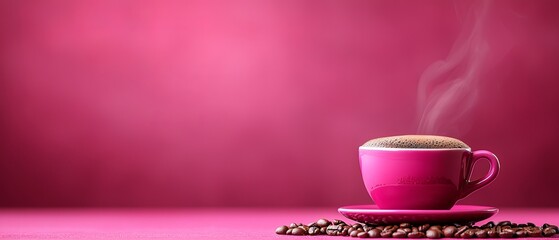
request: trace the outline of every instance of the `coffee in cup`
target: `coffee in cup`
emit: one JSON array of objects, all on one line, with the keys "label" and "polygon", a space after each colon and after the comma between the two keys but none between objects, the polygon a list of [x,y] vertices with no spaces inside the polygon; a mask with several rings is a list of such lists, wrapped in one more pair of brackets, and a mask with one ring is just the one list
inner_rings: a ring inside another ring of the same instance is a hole
[{"label": "coffee in cup", "polygon": [[[403,135],[373,139],[359,147],[359,156],[361,171],[364,183],[370,196],[381,209],[450,209],[459,200],[493,181],[497,177],[500,166],[498,159],[494,154],[488,151],[480,150],[472,152],[469,146],[460,140],[450,137],[427,135]],[[474,164],[480,159],[487,159],[490,164],[489,172],[482,179],[470,180]]]}]

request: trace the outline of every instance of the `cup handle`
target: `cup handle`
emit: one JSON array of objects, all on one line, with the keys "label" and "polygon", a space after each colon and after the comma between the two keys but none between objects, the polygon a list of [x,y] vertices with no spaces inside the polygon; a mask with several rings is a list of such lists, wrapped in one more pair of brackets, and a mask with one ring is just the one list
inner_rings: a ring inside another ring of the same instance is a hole
[{"label": "cup handle", "polygon": [[[473,192],[487,185],[496,179],[500,169],[500,163],[497,157],[492,153],[488,151],[484,150],[473,151],[472,157],[472,161],[470,161],[468,168],[467,168],[469,172],[467,174],[466,182],[461,192],[460,200]],[[473,171],[473,167],[477,161],[482,159],[486,159],[489,160],[490,166],[489,170],[486,176],[480,179],[472,181],[469,179]]]}]

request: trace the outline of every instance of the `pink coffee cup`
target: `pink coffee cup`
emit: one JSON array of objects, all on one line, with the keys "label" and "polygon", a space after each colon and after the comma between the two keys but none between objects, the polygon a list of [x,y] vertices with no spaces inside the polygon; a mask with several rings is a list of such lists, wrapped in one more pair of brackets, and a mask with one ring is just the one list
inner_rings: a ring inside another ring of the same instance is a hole
[{"label": "pink coffee cup", "polygon": [[[492,182],[497,176],[500,168],[500,164],[497,157],[489,151],[481,150],[472,152],[470,148],[441,148],[437,149],[425,148],[385,148],[361,146],[359,150],[360,167],[364,183],[369,194],[380,209],[449,209],[459,200]],[[490,168],[485,177],[475,180],[470,180],[474,164],[481,159],[489,160]]]}]

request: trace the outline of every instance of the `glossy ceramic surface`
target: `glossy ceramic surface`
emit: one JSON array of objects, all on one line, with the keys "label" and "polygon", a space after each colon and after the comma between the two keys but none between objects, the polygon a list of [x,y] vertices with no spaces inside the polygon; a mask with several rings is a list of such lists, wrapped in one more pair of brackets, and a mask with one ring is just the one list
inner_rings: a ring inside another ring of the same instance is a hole
[{"label": "glossy ceramic surface", "polygon": [[[473,152],[469,149],[421,149],[359,148],[359,155],[360,164],[363,181],[370,196],[380,209],[450,209],[457,201],[491,182],[497,177],[500,166],[497,157],[490,152],[482,150]],[[486,176],[482,179],[471,181],[470,177],[474,163],[481,159],[489,160],[490,168]]]},{"label": "glossy ceramic surface", "polygon": [[462,223],[477,222],[489,218],[498,212],[498,209],[493,207],[469,205],[456,205],[448,210],[399,210],[381,209],[376,205],[356,205],[352,206],[346,206],[338,209],[339,212],[346,217],[357,222],[373,224],[390,224],[406,222],[413,223]]}]

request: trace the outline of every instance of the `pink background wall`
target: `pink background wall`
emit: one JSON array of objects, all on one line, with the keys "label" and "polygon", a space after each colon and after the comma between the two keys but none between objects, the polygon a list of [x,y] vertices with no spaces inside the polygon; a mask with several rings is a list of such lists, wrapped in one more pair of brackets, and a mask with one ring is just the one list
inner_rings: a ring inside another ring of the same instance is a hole
[{"label": "pink background wall", "polygon": [[[426,68],[436,61],[447,58],[453,44],[468,25],[467,12],[469,2],[432,1],[54,1],[0,1],[0,207],[68,206],[337,206],[370,202],[359,175],[356,148],[370,138],[389,135],[417,133],[420,111],[417,106],[418,82]],[[559,142],[559,1],[494,1],[483,24],[488,51],[475,84],[468,84],[461,92],[476,91],[476,102],[455,122],[446,121],[430,133],[451,135],[462,139],[476,149],[490,149],[502,159],[502,173],[495,182],[461,202],[499,206],[558,206],[559,160],[557,151]],[[449,120],[461,106],[457,106],[444,113]]]}]

